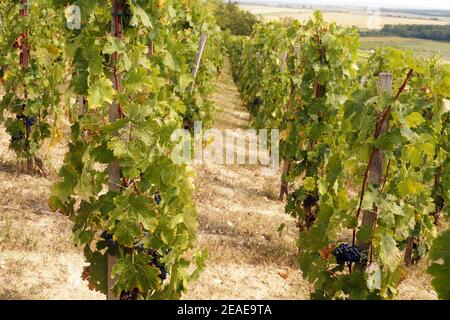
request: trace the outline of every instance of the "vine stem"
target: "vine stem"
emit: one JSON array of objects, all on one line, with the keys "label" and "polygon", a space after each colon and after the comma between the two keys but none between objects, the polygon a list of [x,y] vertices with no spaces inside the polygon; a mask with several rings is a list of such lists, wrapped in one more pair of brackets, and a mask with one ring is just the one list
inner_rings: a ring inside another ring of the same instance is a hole
[{"label": "vine stem", "polygon": [[[360,199],[356,216],[358,222],[362,209],[362,205],[364,198],[365,190],[367,182],[369,172],[376,152],[376,148],[373,148],[369,159],[368,165],[364,174],[361,190],[360,197]],[[352,238],[352,243],[353,247],[355,245],[356,237],[356,228],[354,228]]]},{"label": "vine stem", "polygon": [[[284,196],[288,197],[289,193],[289,185],[287,181],[287,176],[289,173],[290,166],[290,162],[286,157],[283,161],[283,170],[281,176],[280,193],[279,197],[279,201],[283,201],[284,200]],[[281,74],[284,73],[286,66],[286,62],[288,55],[287,51],[284,51],[281,57],[280,70],[279,70]]]},{"label": "vine stem", "polygon": [[[359,203],[356,216],[357,222],[361,214],[362,208],[362,203],[363,203],[369,174],[375,155],[378,150],[373,144],[372,148],[371,153],[367,167],[364,174],[361,190]],[[378,138],[382,130],[385,121],[392,111],[392,104],[382,112],[376,125],[375,131],[374,135],[375,139]],[[411,79],[414,73],[414,69],[410,69],[405,79],[394,98],[392,102],[396,102],[400,96],[404,91],[407,85]],[[353,230],[352,239],[352,244],[354,247],[356,240],[356,226]]]},{"label": "vine stem", "polygon": [[370,253],[369,264],[371,265],[373,261],[373,234],[375,229],[378,222],[378,220],[379,216],[377,212],[374,214],[376,214],[375,221],[374,225],[372,229],[370,243]]},{"label": "vine stem", "polygon": [[387,167],[383,180],[383,184],[381,190],[381,192],[382,194],[384,190],[387,182],[388,177],[390,170],[391,162],[391,158],[390,160],[389,158]]},{"label": "vine stem", "polygon": [[[20,65],[24,70],[29,68],[30,55],[29,36],[29,31],[27,26],[23,33],[19,35],[18,43],[20,52]],[[25,142],[25,149],[27,153],[29,153],[30,149],[30,144],[31,126],[27,122],[25,116],[23,119],[26,131]],[[24,19],[29,16],[29,5],[28,0],[22,0],[23,7],[20,11],[19,15],[20,19]],[[28,174],[32,174],[34,165],[33,156],[27,154],[26,161],[26,170]],[[22,104],[22,112],[24,112],[27,104]],[[25,87],[24,94],[26,100],[27,98],[27,91]]]}]

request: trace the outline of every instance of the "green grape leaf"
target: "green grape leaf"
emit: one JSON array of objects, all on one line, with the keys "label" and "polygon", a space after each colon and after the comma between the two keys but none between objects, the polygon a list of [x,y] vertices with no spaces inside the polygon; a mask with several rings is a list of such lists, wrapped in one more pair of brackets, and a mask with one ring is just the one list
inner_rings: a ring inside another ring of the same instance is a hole
[{"label": "green grape leaf", "polygon": [[107,54],[110,55],[116,52],[122,54],[125,50],[125,44],[119,39],[115,37],[110,36],[108,37],[108,41],[104,46],[102,52],[103,54]]},{"label": "green grape leaf", "polygon": [[314,177],[307,177],[303,179],[303,186],[306,191],[313,192],[315,189],[315,181]]},{"label": "green grape leaf", "polygon": [[432,261],[431,265],[427,271],[432,277],[432,284],[438,295],[440,299],[446,300],[450,300],[450,229],[444,232],[434,240],[430,250],[429,256]]},{"label": "green grape leaf", "polygon": [[89,262],[89,266],[87,267],[88,273],[83,275],[83,280],[87,280],[89,283],[89,287],[98,291],[106,295],[108,290],[107,289],[107,269],[108,271],[107,255],[101,253],[97,251],[92,252],[87,245],[84,250],[85,257]]},{"label": "green grape leaf", "polygon": [[416,112],[413,112],[406,117],[405,120],[406,125],[410,128],[416,128],[425,122],[425,120],[420,113]]},{"label": "green grape leaf", "polygon": [[151,28],[153,28],[151,21],[147,13],[138,5],[134,3],[130,6],[133,12],[133,16],[130,22],[131,27],[132,26],[138,26],[139,22],[140,21],[144,27]]},{"label": "green grape leaf", "polygon": [[396,270],[399,264],[400,260],[400,253],[395,240],[393,236],[391,231],[385,228],[378,227],[374,235],[374,245],[379,258],[381,264],[386,266],[392,273]]},{"label": "green grape leaf", "polygon": [[143,227],[150,232],[154,232],[156,228],[157,224],[155,209],[151,204],[154,202],[142,195],[134,195],[129,192],[116,197],[114,200],[116,207],[110,214],[109,223],[109,227],[113,233],[114,238],[122,245],[131,248],[134,246],[135,238],[142,238],[142,231],[140,227],[140,224],[144,223]]},{"label": "green grape leaf", "polygon": [[137,288],[142,292],[146,292],[159,289],[160,285],[160,280],[158,276],[160,273],[159,269],[151,265],[151,257],[138,255],[126,255],[124,258],[118,259],[112,270],[111,276],[117,279],[112,291],[116,296],[120,296],[121,291],[124,290],[129,291]]},{"label": "green grape leaf", "polygon": [[367,271],[368,276],[367,281],[367,286],[369,290],[373,291],[377,290],[381,290],[381,283],[382,273],[380,268],[377,264],[373,263],[369,266],[369,267]]},{"label": "green grape leaf", "polygon": [[163,62],[165,66],[171,70],[179,72],[180,70],[181,72],[181,63],[179,59],[171,53],[170,52],[166,52],[163,57]]},{"label": "green grape leaf", "polygon": [[398,130],[394,130],[380,136],[375,142],[375,146],[377,149],[384,150],[393,150],[402,143],[403,140],[401,135],[399,131]]},{"label": "green grape leaf", "polygon": [[420,194],[423,190],[423,185],[418,182],[414,181],[410,178],[406,178],[399,183],[397,187],[400,196],[404,197],[410,195],[415,195]]},{"label": "green grape leaf", "polygon": [[114,91],[111,80],[103,77],[97,81],[89,88],[88,93],[88,102],[89,108],[94,109],[101,107],[105,102],[112,104],[115,93],[115,89]]},{"label": "green grape leaf", "polygon": [[201,250],[196,252],[195,257],[195,262],[196,268],[192,273],[189,278],[189,281],[195,281],[199,279],[201,273],[204,269],[206,266],[206,261],[208,257],[208,252],[205,250]]}]

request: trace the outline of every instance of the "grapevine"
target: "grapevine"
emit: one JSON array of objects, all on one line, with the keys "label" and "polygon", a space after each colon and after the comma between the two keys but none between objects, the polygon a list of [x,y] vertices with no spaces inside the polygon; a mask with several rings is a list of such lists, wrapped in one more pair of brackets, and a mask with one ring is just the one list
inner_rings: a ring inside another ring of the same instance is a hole
[{"label": "grapevine", "polygon": [[[194,201],[195,170],[190,165],[176,163],[171,152],[177,145],[172,136],[180,128],[191,134],[198,120],[206,128],[213,124],[215,109],[211,98],[226,52],[231,60],[233,77],[240,94],[252,117],[251,125],[256,129],[278,129],[280,133],[280,155],[282,162],[279,201],[287,200],[285,210],[296,229],[296,258],[304,279],[310,282],[312,299],[392,299],[397,296],[400,283],[413,264],[425,259],[432,286],[440,299],[449,299],[450,232],[446,229],[450,213],[450,68],[439,56],[424,57],[409,50],[382,48],[375,50],[364,60],[358,55],[359,39],[357,30],[326,21],[318,10],[308,21],[285,20],[256,23],[250,36],[235,36],[221,31],[212,12],[218,4],[199,0],[69,0],[0,0],[1,21],[0,40],[0,82],[6,92],[0,103],[0,117],[10,137],[10,148],[25,165],[27,173],[46,172],[40,155],[46,139],[59,137],[60,120],[69,111],[70,134],[65,157],[49,201],[52,210],[68,217],[73,223],[73,242],[83,251],[87,264],[81,275],[91,289],[101,292],[109,299],[131,300],[180,299],[206,266],[207,252],[197,248],[197,213]],[[77,12],[81,14],[79,27],[69,29],[65,19]],[[278,230],[282,237],[284,223]]]},{"label": "grapevine", "polygon": [[0,119],[4,118],[4,112],[7,111],[5,122],[6,129],[11,138],[10,147],[17,155],[20,160],[25,160],[27,173],[35,173],[35,164],[41,172],[46,172],[42,164],[42,160],[38,158],[38,152],[44,140],[50,137],[52,132],[52,115],[55,122],[62,97],[61,90],[61,79],[64,79],[65,67],[64,43],[60,31],[53,32],[63,20],[63,16],[45,1],[39,1],[17,0],[13,1],[4,1],[0,3],[2,15],[2,31],[0,37],[0,50],[2,57],[0,62],[3,72],[3,83],[5,94],[0,104]]},{"label": "grapevine", "polygon": [[[378,50],[366,61],[358,61],[356,31],[324,22],[319,12],[313,19],[302,26],[289,25],[299,30],[295,32],[277,32],[281,39],[267,37],[268,43],[258,39],[258,34],[271,29],[271,25],[257,27],[251,39],[239,38],[233,40],[231,49],[244,56],[242,69],[240,61],[232,56],[235,66],[235,77],[250,108],[258,107],[259,127],[284,122],[286,141],[282,156],[290,159],[289,179],[296,188],[289,196],[286,212],[298,219],[299,235],[299,262],[304,277],[314,284],[313,299],[374,299],[394,297],[403,267],[401,256],[402,249],[407,262],[410,246],[416,257],[425,256],[437,234],[438,217],[448,215],[448,180],[444,168],[448,168],[448,111],[444,107],[444,99],[449,97],[449,68],[437,57],[425,60],[408,51],[393,49]],[[286,91],[272,97],[265,84],[279,81],[280,74],[275,72],[275,59],[270,59],[272,39],[279,48],[287,34],[296,34],[290,42],[300,47],[300,56],[293,55],[286,77]],[[245,64],[260,56],[253,65],[253,70]],[[276,108],[279,112],[266,117]],[[264,73],[265,68],[273,71]]]},{"label": "grapevine", "polygon": [[[175,143],[169,138],[174,130],[181,127],[193,97],[187,90],[192,81],[191,70],[201,32],[210,29],[201,19],[205,16],[198,1],[124,1],[114,0],[110,2],[99,2],[94,6],[83,1],[72,3],[81,7],[83,26],[67,35],[67,46],[74,70],[71,88],[77,96],[87,96],[87,110],[72,126],[70,149],[60,173],[61,179],[54,187],[51,206],[69,216],[74,222],[75,244],[82,246],[89,265],[84,272],[84,278],[89,281],[91,288],[119,299],[178,299],[187,289],[187,283],[197,277],[204,265],[205,252],[198,250],[190,260],[187,254],[195,245],[197,223],[195,206],[192,199],[194,172],[191,167],[174,163],[169,155]],[[190,106],[206,111],[199,116],[208,118],[206,105],[195,103],[202,98],[207,103],[206,95],[211,89],[210,85],[203,86],[208,77],[214,77],[220,64],[220,59],[207,60],[214,52],[212,41],[202,63],[210,69],[201,68],[193,93],[197,99]],[[192,261],[197,267],[188,271]],[[66,5],[66,1],[55,1],[60,5]],[[209,63],[217,63],[212,71]],[[111,22],[114,30],[111,36]]]}]

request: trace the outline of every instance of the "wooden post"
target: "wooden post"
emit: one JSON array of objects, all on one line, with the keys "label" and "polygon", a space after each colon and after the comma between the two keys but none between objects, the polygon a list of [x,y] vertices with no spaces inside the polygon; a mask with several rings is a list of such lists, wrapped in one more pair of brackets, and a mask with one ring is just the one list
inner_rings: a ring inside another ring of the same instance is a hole
[{"label": "wooden post", "polygon": [[288,197],[289,193],[289,186],[287,180],[286,182],[286,178],[289,172],[290,165],[290,161],[286,160],[288,159],[283,159],[283,169],[281,179],[281,185],[280,190],[279,201],[283,201],[284,200],[284,196]]},{"label": "wooden post", "polygon": [[206,44],[207,40],[207,36],[204,32],[201,36],[201,38],[199,48],[195,61],[195,63],[194,67],[192,71],[193,80],[190,86],[189,92],[192,94],[194,89],[196,80],[200,67],[202,57]]},{"label": "wooden post", "polygon": [[[374,149],[373,159],[369,169],[368,184],[380,188],[383,182],[383,177],[385,158],[385,154],[382,150]],[[372,210],[364,210],[363,213],[361,228],[369,228],[373,232],[376,225],[378,209],[375,203]],[[379,93],[386,92],[392,92],[393,80],[393,74],[389,73],[381,73],[379,76]],[[359,241],[358,245],[359,251],[366,251],[370,249],[371,241]],[[381,125],[380,135],[385,133],[389,124],[387,117]],[[362,264],[357,267],[361,270],[365,270],[366,264]]]},{"label": "wooden post", "polygon": [[280,69],[280,73],[283,73],[285,71],[287,56],[287,51],[284,51],[282,54],[281,58]]},{"label": "wooden post", "polygon": [[411,266],[412,264],[412,258],[414,246],[414,242],[415,240],[413,236],[409,236],[411,237],[408,237],[405,251],[404,262],[406,266]]},{"label": "wooden post", "polygon": [[77,115],[78,113],[78,118],[79,118],[84,114],[85,110],[85,98],[82,96],[78,96],[78,110]]},{"label": "wooden post", "polygon": [[153,56],[154,54],[155,47],[154,46],[154,42],[152,41],[150,41],[148,45],[148,56],[149,58]]},{"label": "wooden post", "polygon": [[[284,196],[285,194],[287,198],[288,197],[289,191],[288,183],[286,180],[286,178],[289,172],[290,165],[290,161],[287,159],[283,159],[283,171],[282,171],[280,187],[279,201],[283,201],[284,200]],[[283,51],[281,58],[280,69],[280,73],[282,73],[285,71],[287,56],[287,51]]]},{"label": "wooden post", "polygon": [[[123,33],[122,7],[120,7],[119,0],[112,0],[112,34],[114,37],[121,38]],[[116,160],[108,164],[108,173],[109,181],[108,186],[110,191],[114,191],[119,192],[121,188],[121,175],[119,163]],[[112,290],[115,280],[111,275],[112,268],[117,263],[117,257],[108,255],[108,264],[107,283],[108,285],[107,300],[117,300],[120,299],[113,294]],[[119,58],[119,55],[116,51],[111,58],[111,63],[112,69],[111,78],[115,91],[121,91],[121,75],[117,73],[116,64]],[[109,109],[109,121],[114,122],[122,117],[121,109],[117,101],[113,101]]]}]

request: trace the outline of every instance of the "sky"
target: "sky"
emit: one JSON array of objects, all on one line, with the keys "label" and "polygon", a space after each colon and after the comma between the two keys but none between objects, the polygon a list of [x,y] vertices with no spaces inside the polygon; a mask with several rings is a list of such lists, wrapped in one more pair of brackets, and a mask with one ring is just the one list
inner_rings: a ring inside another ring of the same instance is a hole
[{"label": "sky", "polygon": [[375,6],[388,8],[417,9],[439,9],[450,10],[450,0],[316,0],[318,1],[306,0],[300,1],[294,0],[253,0],[251,1],[264,3],[270,2],[274,3],[278,2],[287,3],[296,3],[300,4],[305,3],[322,5],[320,4],[333,5],[354,5]]}]

